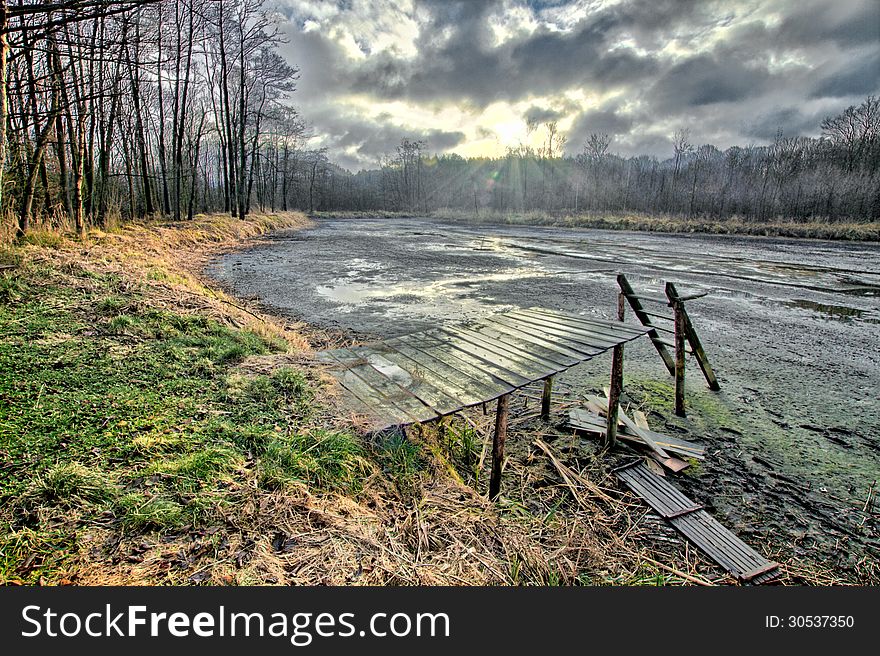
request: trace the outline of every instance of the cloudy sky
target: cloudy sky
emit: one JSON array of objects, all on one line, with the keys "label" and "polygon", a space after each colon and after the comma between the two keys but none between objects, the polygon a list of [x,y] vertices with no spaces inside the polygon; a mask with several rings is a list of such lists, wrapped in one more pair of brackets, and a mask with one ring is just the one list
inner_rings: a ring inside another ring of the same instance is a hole
[{"label": "cloudy sky", "polygon": [[295,102],[314,131],[314,146],[326,146],[333,160],[350,169],[371,168],[405,136],[424,138],[433,152],[455,152],[464,156],[500,154],[520,144],[538,145],[545,135],[527,130],[528,120],[557,120],[569,153],[579,152],[591,131],[613,134],[612,152],[671,156],[670,133],[688,127],[694,144],[711,143],[723,148],[734,144],[767,143],[781,126],[787,135],[816,135],[821,118],[880,92],[880,2],[876,0],[776,0],[748,1],[670,0],[278,0],[285,20],[285,55],[302,70]]}]

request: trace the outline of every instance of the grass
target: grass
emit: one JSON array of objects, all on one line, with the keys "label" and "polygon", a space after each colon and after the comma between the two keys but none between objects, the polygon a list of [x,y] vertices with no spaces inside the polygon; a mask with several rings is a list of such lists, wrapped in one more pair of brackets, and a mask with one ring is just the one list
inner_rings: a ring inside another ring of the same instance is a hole
[{"label": "grass", "polygon": [[[250,484],[278,490],[291,485],[306,485],[312,490],[357,492],[371,468],[359,439],[343,431],[322,430],[313,426],[318,383],[292,367],[280,367],[266,375],[242,375],[240,365],[247,357],[287,353],[292,344],[263,327],[262,334],[210,316],[168,308],[153,287],[135,284],[124,274],[45,253],[70,248],[63,237],[38,232],[29,237],[9,258],[16,267],[0,273],[0,505],[0,581],[29,583],[59,581],[86,528],[100,523],[122,534],[192,530],[223,519],[223,510],[240,503],[240,491]],[[163,277],[162,284],[187,285],[186,270]]]},{"label": "grass", "polygon": [[[43,237],[0,250],[0,291],[0,584],[472,584],[567,585],[587,582],[637,584],[680,583],[642,568],[631,541],[647,531],[633,523],[625,501],[607,504],[591,497],[587,487],[574,495],[527,445],[519,457],[512,439],[503,502],[493,505],[476,490],[484,489],[486,465],[479,467],[490,419],[475,412],[440,431],[424,426],[367,443],[353,432],[351,422],[337,416],[325,377],[311,364],[307,339],[300,327],[245,306],[204,281],[197,272],[203,257],[270,230],[305,225],[302,217],[255,217],[243,223],[224,217],[200,217],[193,224],[145,223],[87,235],[85,242]],[[598,460],[566,461],[604,486],[611,485]],[[669,390],[644,388],[658,398]]]},{"label": "grass", "polygon": [[748,221],[736,216],[725,219],[663,215],[656,216],[633,214],[550,212],[539,211],[523,212],[504,212],[481,210],[476,217],[472,211],[441,209],[431,213],[435,218],[473,223],[525,225],[675,233],[697,233],[721,235],[732,235],[862,241],[880,241],[880,222],[847,223],[820,221],[800,221],[777,218],[764,222]]}]

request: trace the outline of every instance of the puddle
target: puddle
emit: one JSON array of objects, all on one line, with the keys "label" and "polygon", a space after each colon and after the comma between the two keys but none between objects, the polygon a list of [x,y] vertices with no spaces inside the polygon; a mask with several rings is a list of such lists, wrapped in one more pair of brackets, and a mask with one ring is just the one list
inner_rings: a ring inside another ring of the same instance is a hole
[{"label": "puddle", "polygon": [[319,285],[315,287],[316,292],[322,297],[340,305],[340,311],[349,312],[365,304],[381,303],[392,309],[423,302],[428,309],[446,305],[460,305],[469,301],[475,301],[479,306],[479,299],[471,299],[484,283],[503,282],[533,278],[545,277],[548,273],[532,268],[518,268],[490,274],[476,274],[465,277],[452,277],[429,281],[396,282],[381,275],[367,282],[351,280],[350,277],[334,279],[329,285]]},{"label": "puddle", "polygon": [[867,311],[846,306],[819,303],[812,301],[801,299],[790,300],[785,302],[786,306],[802,309],[810,310],[823,315],[828,319],[843,321],[849,321],[855,319],[862,319]]}]

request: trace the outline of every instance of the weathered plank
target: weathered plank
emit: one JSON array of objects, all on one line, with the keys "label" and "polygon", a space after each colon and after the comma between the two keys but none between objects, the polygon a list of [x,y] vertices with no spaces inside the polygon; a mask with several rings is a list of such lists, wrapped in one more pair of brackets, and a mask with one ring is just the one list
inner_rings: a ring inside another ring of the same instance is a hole
[{"label": "weathered plank", "polygon": [[589,340],[599,340],[616,345],[630,338],[628,334],[620,332],[616,333],[610,329],[603,327],[589,327],[556,317],[536,314],[528,310],[517,310],[509,313],[509,317],[543,327],[549,326]]},{"label": "weathered plank", "polygon": [[529,370],[529,376],[546,374],[548,372],[554,372],[563,368],[555,362],[547,361],[536,356],[495,340],[489,339],[477,333],[460,328],[443,328],[441,331],[461,340],[483,348],[490,352],[496,353],[499,357],[508,359],[521,365]]},{"label": "weathered plank", "polygon": [[411,371],[403,368],[400,364],[388,358],[388,354],[368,347],[352,347],[352,351],[367,360],[375,369],[395,383],[408,391],[441,415],[456,411],[462,404],[461,400],[459,395],[452,395],[436,384],[440,382],[429,373],[415,368]]},{"label": "weathered plank", "polygon": [[533,326],[525,326],[521,323],[513,321],[508,318],[504,315],[499,315],[486,319],[487,324],[495,325],[520,337],[531,335],[536,335],[544,342],[550,344],[557,344],[560,348],[564,348],[571,352],[576,352],[581,354],[583,360],[588,359],[608,349],[602,347],[590,346],[579,342],[555,335],[544,333],[537,334]]},{"label": "weathered plank", "polygon": [[[396,348],[390,348],[382,353],[386,358],[412,372],[415,377],[430,381],[430,384],[458,401],[460,408],[481,403],[486,396],[494,394],[499,388],[500,383],[496,381],[484,384],[474,380],[459,370],[453,368],[422,351],[412,348],[400,343]],[[447,414],[448,410],[436,408],[440,414]]]},{"label": "weathered plank", "polygon": [[736,578],[744,582],[765,583],[779,576],[779,565],[768,560],[733,534],[704,510],[700,504],[696,504],[664,479],[657,476],[648,469],[641,460],[614,471],[616,476],[689,540]]},{"label": "weathered plank", "polygon": [[675,362],[673,357],[662,343],[656,329],[647,315],[639,299],[624,274],[620,273],[617,277],[617,281],[620,288],[640,322],[646,327],[650,329],[648,335],[663,360],[666,367],[670,374],[674,376],[675,370]]},{"label": "weathered plank", "polygon": [[606,336],[598,336],[563,327],[557,326],[540,319],[525,317],[511,313],[506,319],[517,322],[521,329],[532,330],[539,330],[544,333],[564,338],[583,345],[596,347],[602,350],[607,350],[620,342]]},{"label": "weathered plank", "polygon": [[[656,444],[665,450],[686,457],[701,460],[705,458],[705,449],[698,444],[672,436],[667,435],[642,427],[642,430],[647,432]],[[595,412],[580,408],[576,408],[569,411],[569,423],[572,428],[597,433],[604,436],[606,421]],[[644,441],[637,435],[631,433],[625,425],[618,430],[618,437],[623,440],[646,445]]]},{"label": "weathered plank", "polygon": [[559,345],[548,346],[548,343],[536,337],[527,335],[515,335],[512,331],[505,333],[487,323],[468,325],[468,329],[479,334],[484,335],[501,343],[509,344],[523,351],[531,351],[544,359],[565,367],[569,367],[583,361],[583,355]]},{"label": "weathered plank", "polygon": [[643,327],[631,325],[623,322],[622,320],[616,322],[598,317],[564,313],[557,311],[540,308],[530,307],[528,311],[533,312],[547,316],[551,316],[562,319],[573,325],[582,324],[589,328],[599,329],[609,331],[612,335],[617,336],[624,334],[629,334],[634,338],[644,335],[646,331]]},{"label": "weathered plank", "polygon": [[387,417],[391,424],[402,425],[422,421],[418,417],[410,414],[393,402],[389,400],[355,373],[356,366],[351,366],[342,361],[337,360],[337,364],[342,366],[332,372],[343,387],[349,391],[364,403],[366,407],[373,408],[380,417]]},{"label": "weathered plank", "polygon": [[436,331],[428,331],[422,334],[422,340],[426,343],[425,349],[431,352],[441,350],[449,355],[460,359],[475,368],[482,368],[516,387],[524,385],[531,381],[533,373],[524,371],[518,366],[508,360],[495,361],[495,354],[452,338],[442,336]]},{"label": "weathered plank", "polygon": [[[387,400],[403,410],[419,422],[431,421],[438,417],[438,413],[412,393],[383,374],[366,361],[361,365],[352,367],[350,371],[360,378],[371,387],[376,390]],[[359,358],[357,354],[349,351],[352,357]],[[345,353],[344,349],[339,353]]]}]

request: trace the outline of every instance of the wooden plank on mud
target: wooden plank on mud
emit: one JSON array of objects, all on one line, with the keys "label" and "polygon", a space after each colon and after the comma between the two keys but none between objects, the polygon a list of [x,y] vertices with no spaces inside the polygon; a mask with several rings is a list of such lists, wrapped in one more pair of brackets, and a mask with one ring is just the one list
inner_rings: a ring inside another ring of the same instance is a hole
[{"label": "wooden plank on mud", "polygon": [[779,576],[779,565],[768,560],[741,540],[706,512],[701,505],[693,502],[665,479],[655,475],[641,460],[614,471],[617,477],[676,529],[717,563],[742,582],[765,583]]},{"label": "wooden plank on mud", "polygon": [[[648,431],[655,443],[670,453],[674,453],[682,457],[701,460],[705,458],[704,449],[697,444],[651,431]],[[569,424],[572,428],[598,434],[603,438],[606,430],[606,421],[594,413],[581,409],[572,409],[569,414]],[[629,432],[625,425],[618,433],[618,438],[632,443],[647,446],[642,438]]]}]

